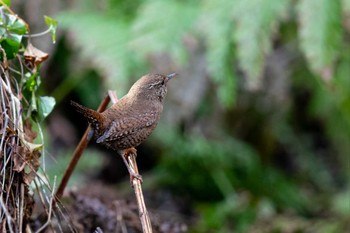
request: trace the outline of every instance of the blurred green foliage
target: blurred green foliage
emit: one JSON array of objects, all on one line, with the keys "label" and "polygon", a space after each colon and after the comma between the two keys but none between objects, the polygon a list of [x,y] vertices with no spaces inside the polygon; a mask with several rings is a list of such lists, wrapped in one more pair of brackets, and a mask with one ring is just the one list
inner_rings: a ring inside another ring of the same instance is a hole
[{"label": "blurred green foliage", "polygon": [[[62,12],[58,17],[62,26],[75,34],[73,41],[79,48],[79,56],[91,65],[87,70],[94,68],[104,77],[103,82],[104,89],[116,87],[120,96],[128,90],[130,77],[138,77],[148,72],[150,65],[149,56],[156,53],[167,53],[177,65],[185,69],[191,55],[184,41],[193,37],[199,44],[203,44],[207,70],[215,95],[208,91],[189,123],[184,123],[186,130],[181,130],[179,126],[160,124],[153,139],[162,156],[156,170],[160,177],[160,183],[191,197],[195,207],[202,217],[192,232],[285,232],[290,228],[294,232],[346,232],[350,227],[346,221],[350,216],[349,198],[350,110],[350,0],[344,0],[254,0],[250,1],[232,0],[177,1],[173,0],[123,1],[109,0],[100,4],[82,1],[77,10]],[[288,77],[284,87],[272,88],[272,84],[265,81],[268,77],[267,67],[280,65],[268,62],[271,55],[282,50],[288,51],[289,66],[278,75]],[[216,110],[221,118],[209,133],[195,131],[196,122],[210,123]],[[269,92],[287,91],[286,100],[278,102],[273,97],[267,98]],[[83,99],[89,97],[89,92],[80,87]],[[293,228],[285,221],[290,218]],[[268,104],[262,105],[263,97]],[[209,102],[208,96],[216,100]],[[312,228],[314,221],[319,225]],[[244,133],[237,129],[244,127]]]},{"label": "blurred green foliage", "polygon": [[[103,157],[101,152],[91,149],[87,149],[75,169],[75,172],[73,173],[69,183],[69,186],[73,187],[78,186],[82,183],[88,181],[87,175],[92,176],[98,174],[99,168],[101,168],[103,163]],[[48,156],[41,162],[46,164],[45,174],[50,178],[51,185],[53,182],[56,177],[56,184],[59,184],[62,178],[66,168],[69,163],[71,159],[71,154],[73,154],[73,151],[65,151],[61,150],[57,156],[56,154],[54,159],[53,156]]]}]

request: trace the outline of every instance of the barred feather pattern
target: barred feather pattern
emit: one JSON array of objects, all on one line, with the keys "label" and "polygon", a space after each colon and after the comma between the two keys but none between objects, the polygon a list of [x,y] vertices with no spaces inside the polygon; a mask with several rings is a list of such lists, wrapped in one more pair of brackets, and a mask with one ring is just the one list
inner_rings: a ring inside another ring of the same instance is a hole
[{"label": "barred feather pattern", "polygon": [[145,112],[140,114],[129,116],[125,116],[115,119],[109,124],[108,129],[101,136],[97,138],[96,142],[101,143],[109,147],[114,148],[121,149],[125,149],[137,146],[147,138],[151,134],[153,130],[156,126],[160,116],[159,112]]},{"label": "barred feather pattern", "polygon": [[103,117],[101,113],[98,113],[98,112],[83,106],[73,101],[71,101],[71,105],[75,108],[77,112],[84,116],[87,120],[92,126],[92,127],[96,132],[100,132],[103,128]]},{"label": "barred feather pattern", "polygon": [[160,118],[161,113],[163,109],[163,101],[167,91],[167,84],[168,80],[176,75],[175,73],[167,76],[156,74],[150,74],[142,77],[132,86],[127,95],[122,98],[105,111],[100,113],[80,105],[72,101],[72,104],[78,112],[82,114],[87,119],[94,131],[94,136],[96,142],[114,150],[121,151],[138,146],[140,144],[150,135],[155,128]]}]

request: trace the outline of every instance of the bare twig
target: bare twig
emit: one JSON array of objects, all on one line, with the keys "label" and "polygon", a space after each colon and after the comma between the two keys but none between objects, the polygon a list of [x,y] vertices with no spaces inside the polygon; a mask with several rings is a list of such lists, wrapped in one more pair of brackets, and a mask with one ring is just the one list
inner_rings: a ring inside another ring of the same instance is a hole
[{"label": "bare twig", "polygon": [[[137,201],[139,211],[139,215],[142,227],[144,233],[152,233],[152,229],[151,224],[147,210],[145,204],[142,190],[141,181],[141,180],[134,177],[132,178],[132,183]],[[126,158],[128,158],[127,162],[130,168],[137,174],[139,174],[137,165],[136,160],[136,154],[132,153],[130,153],[130,155]],[[108,91],[108,95],[110,96],[112,103],[116,103],[118,100],[116,93],[112,91]]]},{"label": "bare twig", "polygon": [[22,182],[20,185],[20,190],[21,194],[19,213],[19,229],[23,229],[23,219],[24,203],[24,197],[25,193],[24,189],[24,185]]},{"label": "bare twig", "polygon": [[51,220],[52,211],[54,203],[54,191],[56,183],[56,177],[55,175],[54,180],[52,191],[49,207],[49,211],[47,220],[45,224],[40,227],[42,228],[40,228],[35,232],[38,233],[46,229],[46,227],[50,224]]},{"label": "bare twig", "polygon": [[[82,153],[88,144],[90,140],[90,138],[88,139],[87,137],[90,131],[90,126],[88,126],[78,145],[68,166],[64,174],[56,193],[56,199],[60,199],[61,198],[69,180],[82,154]],[[106,108],[110,100],[109,96],[107,95],[103,100],[98,108],[97,112],[103,112]]]},{"label": "bare twig", "polygon": [[[139,213],[139,217],[141,222],[142,228],[144,233],[152,233],[152,228],[151,223],[145,203],[143,195],[141,181],[135,177],[133,177],[132,182],[135,194],[137,201]],[[139,174],[137,165],[136,160],[136,154],[131,153],[128,157],[128,162],[130,166],[135,172],[137,174]]]},{"label": "bare twig", "polygon": [[[76,165],[80,158],[90,139],[87,137],[90,131],[90,125],[85,132],[74,153],[70,163],[67,168],[65,172],[61,182],[56,193],[56,200],[62,197],[65,188],[71,175],[74,170]],[[134,189],[135,194],[137,201],[139,211],[139,215],[143,231],[143,233],[152,233],[152,229],[150,219],[146,207],[144,199],[142,190],[141,181],[133,176],[132,182]],[[110,100],[114,105],[118,100],[116,93],[113,91],[108,91],[108,94],[101,103],[97,111],[100,112],[104,111]],[[128,161],[127,161],[129,165],[136,174],[139,174],[137,165],[136,160],[136,154],[131,153],[128,157]]]},{"label": "bare twig", "polygon": [[123,209],[124,205],[121,205],[120,201],[116,201],[115,200],[114,205],[116,209],[117,219],[116,232],[119,232],[119,228],[121,232],[122,233],[127,233],[127,230],[124,219],[123,218]]},{"label": "bare twig", "polygon": [[118,97],[117,96],[116,91],[109,90],[108,93],[108,94],[110,98],[112,103],[114,104],[118,101]]},{"label": "bare twig", "polygon": [[[34,183],[37,190],[38,197],[40,201],[39,203],[41,203],[44,210],[49,219],[51,215],[49,210],[45,203],[45,199],[43,195],[44,191],[43,193],[40,189],[40,182],[42,182],[39,175],[37,175],[37,178],[33,180]],[[52,198],[52,202],[51,201],[47,202],[50,203],[50,207],[52,203],[53,204],[54,204],[55,200],[53,195],[54,193],[53,189],[52,192],[51,190],[52,196],[50,197],[50,201]],[[56,175],[54,178],[54,182],[56,182]],[[53,232],[54,232],[52,226],[49,227],[51,227]]]},{"label": "bare twig", "polygon": [[[142,227],[144,233],[152,233],[152,229],[151,224],[149,217],[144,200],[141,183],[141,180],[135,177],[132,178],[132,183],[137,201],[139,213],[139,215]],[[126,158],[128,158],[127,162],[130,168],[137,174],[139,174],[137,165],[136,160],[136,154],[132,153],[130,153],[130,155]],[[108,94],[113,104],[117,102],[118,98],[115,92],[111,91],[108,91]]]}]

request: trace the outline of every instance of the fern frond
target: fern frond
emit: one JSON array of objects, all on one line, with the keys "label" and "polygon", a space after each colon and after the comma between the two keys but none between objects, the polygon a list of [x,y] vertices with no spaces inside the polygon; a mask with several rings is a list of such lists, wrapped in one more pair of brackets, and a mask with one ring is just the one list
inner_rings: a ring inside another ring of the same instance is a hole
[{"label": "fern frond", "polygon": [[234,54],[232,42],[233,22],[232,12],[236,2],[232,0],[220,0],[216,1],[205,1],[203,5],[199,19],[199,31],[202,32],[206,40],[207,48],[207,56],[208,70],[212,78],[218,85],[218,93],[220,102],[227,107],[232,106],[233,101],[235,100],[236,90],[236,79],[234,76],[233,62]]},{"label": "fern frond", "polygon": [[349,18],[350,16],[350,0],[342,0],[342,2],[341,2],[343,14],[346,14]]},{"label": "fern frond", "polygon": [[234,36],[235,41],[237,45],[237,54],[240,65],[248,77],[248,87],[255,89],[260,86],[260,80],[265,62],[265,58],[269,53],[271,51],[273,34],[277,31],[278,24],[286,13],[289,5],[290,0],[251,0],[249,1],[239,1],[239,3],[236,7],[234,12],[236,21],[236,30]]},{"label": "fern frond", "polygon": [[88,13],[86,12],[82,13],[76,12],[72,13],[66,12],[59,15],[60,25],[65,28],[70,30],[74,37],[74,41],[79,48],[80,46],[80,54],[85,60],[90,61],[93,66],[105,77],[105,83],[106,87],[116,87],[124,92],[126,92],[128,84],[127,79],[130,73],[130,67],[132,55],[128,49],[127,45],[129,38],[129,31],[127,25],[123,21],[96,13],[92,12]]},{"label": "fern frond", "polygon": [[153,1],[146,1],[140,9],[138,14],[132,26],[132,35],[133,39],[130,43],[131,48],[136,52],[145,55],[156,52],[167,52],[178,62],[185,62],[187,53],[186,50],[182,43],[182,40],[184,36],[192,27],[198,13],[198,8],[193,4],[182,1],[166,1],[157,0]]},{"label": "fern frond", "polygon": [[300,46],[307,59],[307,60],[312,71],[328,79],[332,76],[333,65],[338,55],[341,42],[342,31],[341,24],[341,9],[340,0],[334,0],[330,1],[326,0],[301,0],[297,8],[298,12],[298,18],[300,26],[299,31]]}]

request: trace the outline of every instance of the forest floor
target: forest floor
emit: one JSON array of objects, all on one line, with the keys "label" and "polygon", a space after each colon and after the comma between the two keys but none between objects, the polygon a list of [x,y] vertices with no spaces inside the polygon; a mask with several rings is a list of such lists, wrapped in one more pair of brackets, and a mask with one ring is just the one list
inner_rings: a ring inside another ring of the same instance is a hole
[{"label": "forest floor", "polygon": [[[133,192],[132,187],[123,187],[119,190],[117,186],[113,186],[102,182],[98,180],[91,180],[87,186],[77,189],[70,190],[63,198],[60,207],[61,215],[56,210],[56,216],[52,222],[56,222],[51,229],[46,232],[82,232],[86,233],[117,232],[125,233],[142,232],[140,220],[135,197]],[[152,227],[154,233],[178,233],[187,232],[190,225],[194,225],[196,218],[189,208],[189,203],[185,200],[175,197],[168,191],[163,190],[153,191],[144,190],[144,194],[145,200],[151,221]],[[43,219],[38,218],[33,222],[34,228],[37,223],[39,227]]]}]

